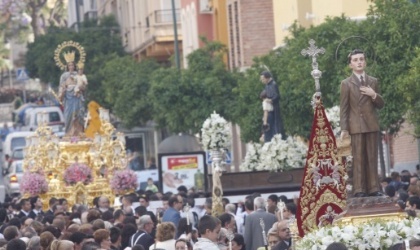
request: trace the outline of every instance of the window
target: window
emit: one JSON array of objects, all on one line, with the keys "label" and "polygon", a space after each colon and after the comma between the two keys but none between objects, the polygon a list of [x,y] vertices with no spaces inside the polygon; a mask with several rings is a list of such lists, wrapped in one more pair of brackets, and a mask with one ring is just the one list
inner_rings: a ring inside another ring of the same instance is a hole
[{"label": "window", "polygon": [[233,17],[232,10],[232,6],[231,3],[228,7],[228,16],[229,28],[230,46],[230,66],[232,69],[236,67],[235,60],[236,62],[235,53],[234,36]]},{"label": "window", "polygon": [[49,122],[61,122],[60,116],[58,112],[50,112],[49,115]]},{"label": "window", "polygon": [[25,137],[16,137],[11,140],[11,148],[12,150],[17,147],[25,147],[26,145],[26,141]]},{"label": "window", "polygon": [[144,136],[142,135],[127,135],[125,139],[126,139],[126,146],[128,162],[128,165],[131,170],[138,171],[145,170],[146,162],[145,153]]},{"label": "window", "polygon": [[23,171],[22,162],[18,162],[20,163],[14,163],[16,164],[15,167],[15,173],[23,173]]},{"label": "window", "polygon": [[234,19],[236,31],[235,34],[236,44],[237,62],[238,60],[237,64],[240,68],[241,64],[241,48],[240,39],[239,18],[238,1],[234,2]]}]

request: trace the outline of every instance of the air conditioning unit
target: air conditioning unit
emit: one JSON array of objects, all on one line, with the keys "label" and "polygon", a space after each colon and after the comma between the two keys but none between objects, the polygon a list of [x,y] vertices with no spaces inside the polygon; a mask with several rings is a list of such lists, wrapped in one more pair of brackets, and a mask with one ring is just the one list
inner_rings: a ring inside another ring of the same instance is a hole
[{"label": "air conditioning unit", "polygon": [[202,14],[210,14],[212,13],[212,9],[211,0],[200,0],[199,5],[201,15]]}]

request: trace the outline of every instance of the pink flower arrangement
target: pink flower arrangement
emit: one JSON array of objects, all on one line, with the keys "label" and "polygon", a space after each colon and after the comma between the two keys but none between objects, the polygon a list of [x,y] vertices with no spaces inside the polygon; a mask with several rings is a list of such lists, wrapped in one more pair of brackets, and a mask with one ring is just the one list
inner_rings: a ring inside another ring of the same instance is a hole
[{"label": "pink flower arrangement", "polygon": [[127,169],[123,170],[117,170],[114,172],[112,177],[110,181],[111,188],[115,191],[124,191],[132,189],[137,189],[138,185],[137,176],[135,172],[131,170]]},{"label": "pink flower arrangement", "polygon": [[64,180],[68,185],[72,185],[77,183],[78,182],[82,182],[83,184],[87,184],[91,183],[93,179],[92,176],[92,170],[87,165],[78,163],[74,163],[67,168],[66,169],[64,173]]},{"label": "pink flower arrangement", "polygon": [[28,193],[32,196],[35,196],[40,194],[45,193],[48,191],[48,183],[47,183],[45,175],[41,172],[31,172],[27,170],[28,171],[25,171],[22,177],[20,185],[20,189],[22,193]]}]

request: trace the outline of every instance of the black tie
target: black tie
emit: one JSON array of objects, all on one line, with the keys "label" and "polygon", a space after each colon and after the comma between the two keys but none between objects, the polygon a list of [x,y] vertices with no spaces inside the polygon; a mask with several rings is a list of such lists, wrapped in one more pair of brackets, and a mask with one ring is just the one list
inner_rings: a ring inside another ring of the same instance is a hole
[{"label": "black tie", "polygon": [[360,75],[360,81],[362,86],[366,86],[365,82],[362,75],[361,77]]}]

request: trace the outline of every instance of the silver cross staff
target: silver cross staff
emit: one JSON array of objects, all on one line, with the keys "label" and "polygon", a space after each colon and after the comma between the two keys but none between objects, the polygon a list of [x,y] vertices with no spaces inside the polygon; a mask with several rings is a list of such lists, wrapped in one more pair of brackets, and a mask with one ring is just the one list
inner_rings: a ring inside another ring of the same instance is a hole
[{"label": "silver cross staff", "polygon": [[320,88],[319,79],[322,75],[322,70],[321,72],[318,68],[317,57],[319,54],[323,54],[325,53],[325,49],[321,47],[321,48],[315,47],[315,42],[312,38],[309,42],[310,46],[306,49],[302,49],[301,54],[304,56],[308,56],[312,57],[312,66],[313,70],[311,72],[312,77],[316,80],[315,81],[316,91],[319,96],[321,93]]},{"label": "silver cross staff", "polygon": [[283,201],[279,201],[277,204],[277,208],[280,213],[280,219],[282,220],[284,219],[284,215],[283,214],[284,210],[286,207],[284,202]]},{"label": "silver cross staff", "polygon": [[265,224],[263,218],[259,218],[260,220],[260,225],[262,229],[262,233],[264,245],[265,249],[268,250],[268,246],[266,234],[265,229]]},{"label": "silver cross staff", "polygon": [[232,241],[234,238],[234,233],[230,230],[229,229],[226,236],[229,242],[229,248],[227,249],[232,250]]}]

